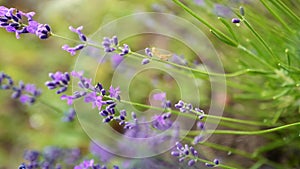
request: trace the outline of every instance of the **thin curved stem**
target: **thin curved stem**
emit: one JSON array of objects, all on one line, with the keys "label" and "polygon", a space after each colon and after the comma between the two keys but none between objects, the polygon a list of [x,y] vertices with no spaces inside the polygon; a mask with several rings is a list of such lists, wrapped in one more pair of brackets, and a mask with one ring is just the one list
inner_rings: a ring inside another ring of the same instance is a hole
[{"label": "thin curved stem", "polygon": [[[276,131],[277,131],[294,126],[300,125],[300,122],[295,122],[297,123],[293,123],[277,127],[269,129],[264,130],[252,131],[244,131],[228,130],[207,130],[204,132],[208,133],[217,134],[221,134],[238,135],[257,135],[269,133]],[[203,132],[201,131],[192,131],[187,135],[199,135],[200,132]]]},{"label": "thin curved stem", "polygon": [[[199,74],[207,76],[226,77],[234,77],[242,75],[249,73],[266,74],[273,74],[273,72],[260,70],[253,69],[249,69],[241,70],[236,72],[224,74],[222,73],[216,73],[205,71],[200,70],[196,69],[186,66],[178,64],[171,62],[166,61],[156,58],[150,58],[153,60],[157,62],[164,63],[173,66],[177,68],[180,68],[185,70],[190,71],[195,74]],[[52,36],[73,42],[79,43],[83,43],[82,41],[76,40],[59,35],[52,33],[51,34]],[[136,56],[140,58],[148,58],[148,56],[131,51],[127,54],[131,55],[129,54]],[[99,49],[103,49],[103,47],[92,43],[85,42],[84,44],[88,46],[91,46]]]},{"label": "thin curved stem", "polygon": [[234,45],[232,46],[238,46],[238,43],[232,39],[225,35],[225,34],[218,30],[203,19],[197,14],[188,7],[178,0],[173,0],[174,4],[175,3],[191,15],[206,26],[214,32],[223,38],[230,43]]},{"label": "thin curved stem", "polygon": [[[219,116],[210,115],[206,114],[203,114],[203,117],[208,118],[222,120],[224,121],[237,123],[250,125],[259,126],[267,126],[269,125],[261,122],[252,121],[248,120],[243,120],[231,118]],[[162,111],[162,112],[166,110],[166,109],[158,107],[154,107],[149,105],[147,105],[140,103],[124,100],[120,100],[121,104],[122,103],[128,104],[136,106],[143,108],[151,109],[155,110]],[[195,114],[183,113],[179,111],[170,109],[169,111],[174,114],[191,118],[196,118]],[[110,99],[116,100],[110,97],[106,96],[105,96],[105,98]]]}]

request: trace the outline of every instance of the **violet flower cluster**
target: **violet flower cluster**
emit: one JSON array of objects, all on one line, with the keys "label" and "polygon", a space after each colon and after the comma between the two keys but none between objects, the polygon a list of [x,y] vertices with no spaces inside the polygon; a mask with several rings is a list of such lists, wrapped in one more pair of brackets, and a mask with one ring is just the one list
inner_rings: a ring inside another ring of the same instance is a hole
[{"label": "violet flower cluster", "polygon": [[104,37],[103,40],[102,45],[104,49],[104,51],[108,53],[117,51],[121,51],[118,53],[120,56],[124,56],[130,52],[130,48],[127,44],[123,44],[123,46],[122,48],[119,44],[119,41],[117,37],[118,36],[113,36],[112,38]]},{"label": "violet flower cluster", "polygon": [[177,110],[178,108],[180,112],[185,113],[189,112],[190,113],[196,114],[200,120],[203,119],[204,115],[204,111],[198,108],[193,108],[193,105],[189,103],[185,103],[184,101],[180,100],[176,105],[175,103],[175,107]]},{"label": "violet flower cluster", "polygon": [[176,142],[176,150],[173,151],[172,150],[171,155],[176,157],[179,158],[178,160],[180,163],[187,159],[188,160],[188,166],[194,166],[197,161],[198,157],[198,153],[195,149],[194,147],[190,146],[190,147],[186,144],[183,146],[180,142]]},{"label": "violet flower cluster", "polygon": [[[80,98],[84,98],[85,103],[92,103],[93,108],[97,107],[99,111],[99,115],[103,117],[103,122],[107,123],[113,120],[117,121],[122,125],[128,125],[125,121],[126,115],[127,115],[125,110],[120,111],[119,115],[116,114],[115,108],[117,104],[116,101],[120,99],[120,91],[119,87],[115,88],[112,85],[108,91],[108,92],[103,88],[102,84],[98,83],[94,86],[91,83],[91,79],[83,77],[83,72],[75,72],[71,72],[71,77],[79,79],[78,85],[83,91],[75,91],[73,95],[67,95],[63,94],[61,97],[62,100],[67,100],[68,105],[72,105],[74,101]],[[50,73],[49,75],[53,81],[48,81],[44,84],[50,89],[54,89],[59,88],[56,93],[60,94],[67,91],[68,86],[70,79],[69,73],[55,72],[57,73]]]},{"label": "violet flower cluster", "polygon": [[81,42],[82,40],[83,44],[79,44],[74,47],[70,47],[70,46],[66,44],[62,46],[62,49],[70,53],[72,56],[76,54],[76,52],[83,49],[86,45],[87,39],[86,34],[85,36],[82,32],[83,26],[79,26],[78,28],[75,28],[71,26],[69,27],[70,31],[71,31],[77,34]]},{"label": "violet flower cluster", "polygon": [[66,149],[55,147],[47,147],[41,152],[33,150],[29,150],[25,151],[24,156],[24,160],[28,161],[23,163],[19,166],[19,169],[61,169],[64,167],[74,167],[74,164],[78,163],[79,159],[80,161],[81,155],[80,150],[76,148],[72,149]]},{"label": "violet flower cluster", "polygon": [[145,54],[150,58],[144,58],[141,63],[143,65],[150,63],[150,59],[153,55],[153,54],[150,48],[145,48]]},{"label": "violet flower cluster", "polygon": [[0,72],[0,90],[12,90],[13,93],[12,93],[11,97],[14,99],[19,99],[19,101],[23,104],[27,104],[31,105],[31,104],[35,103],[37,97],[40,96],[41,92],[41,90],[36,88],[37,87],[33,84],[23,84],[25,83],[21,81],[20,80],[18,85],[15,85],[13,79],[8,75],[4,73]]},{"label": "violet flower cluster", "polygon": [[[203,120],[204,116],[204,111],[198,108],[193,108],[192,104],[183,102],[181,99],[176,105],[175,103],[175,108],[179,109],[179,111],[183,113],[188,113],[186,112],[192,113],[196,115],[197,115],[199,120]],[[203,136],[201,134],[200,132],[200,134],[194,137],[193,144],[197,144],[203,140]],[[203,122],[199,121],[197,123],[197,128],[201,130],[205,130],[205,127]]]},{"label": "violet flower cluster", "polygon": [[[102,167],[100,164],[96,164],[93,159],[89,160],[85,160],[80,164],[74,167],[74,169],[107,169],[106,165],[102,165]],[[114,164],[113,169],[119,169],[119,168],[116,164],[115,166]]]},{"label": "violet flower cluster", "polygon": [[7,8],[3,6],[0,6],[0,27],[5,28],[7,32],[14,32],[16,36],[17,40],[18,39],[20,38],[20,34],[25,34],[27,33],[34,34],[40,38],[41,39],[46,39],[50,37],[51,35],[51,29],[49,25],[47,24],[43,24],[36,22],[38,21],[33,20],[33,17],[36,13],[32,12],[25,13],[14,8]]},{"label": "violet flower cluster", "polygon": [[[177,157],[179,162],[181,163],[185,161],[185,160],[189,160],[188,161],[187,163],[190,167],[195,165],[198,161],[198,153],[193,146],[189,146],[188,144],[183,145],[179,142],[176,142],[176,150],[172,151],[171,154],[171,155]],[[220,163],[218,159],[214,159],[213,163],[215,164],[210,163],[206,163],[204,164],[208,167],[214,167],[218,165]]]}]

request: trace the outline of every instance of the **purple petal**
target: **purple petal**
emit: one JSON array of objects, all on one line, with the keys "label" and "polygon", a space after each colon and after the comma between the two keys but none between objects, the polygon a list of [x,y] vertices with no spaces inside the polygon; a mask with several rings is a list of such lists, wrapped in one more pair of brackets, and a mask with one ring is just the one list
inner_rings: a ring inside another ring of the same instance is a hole
[{"label": "purple petal", "polygon": [[166,99],[166,93],[162,92],[161,93],[157,93],[152,96],[154,100],[159,101],[165,101]]}]

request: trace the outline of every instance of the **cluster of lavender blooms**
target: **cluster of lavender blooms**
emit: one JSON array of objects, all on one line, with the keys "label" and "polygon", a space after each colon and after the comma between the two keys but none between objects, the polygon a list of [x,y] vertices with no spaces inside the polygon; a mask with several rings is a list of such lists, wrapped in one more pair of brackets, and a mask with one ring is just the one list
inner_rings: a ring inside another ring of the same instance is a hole
[{"label": "cluster of lavender blooms", "polygon": [[153,95],[153,99],[157,101],[160,101],[161,102],[161,106],[164,108],[170,109],[172,105],[171,101],[166,99],[166,93],[164,92],[160,92],[162,93],[157,93]]},{"label": "cluster of lavender blooms", "polygon": [[[183,102],[181,99],[176,105],[175,103],[175,108],[179,109],[180,112],[185,113],[189,112],[194,114],[197,115],[199,120],[202,120],[204,117],[204,111],[201,109],[197,108],[193,108],[192,104]],[[197,144],[203,140],[203,136],[200,134],[196,136],[195,135],[193,142],[193,144]],[[204,130],[205,128],[204,123],[200,121],[198,121],[197,124],[197,129]]]},{"label": "cluster of lavender blooms", "polygon": [[[98,83],[94,86],[91,83],[91,79],[83,77],[83,72],[74,72],[75,71],[71,72],[71,77],[79,79],[78,86],[84,90],[80,91],[76,91],[73,95],[62,95],[61,98],[63,100],[67,100],[68,105],[72,105],[74,101],[80,98],[84,98],[85,103],[92,103],[93,108],[97,107],[100,112],[99,113],[103,118],[104,116],[103,122],[107,123],[113,120],[119,121],[121,125],[125,124],[126,111],[124,110],[119,112],[120,116],[116,115],[115,106],[116,108],[116,101],[120,99],[120,92],[119,87],[115,88],[111,86],[108,92],[103,88],[102,84]],[[58,89],[56,93],[59,94],[66,92],[70,81],[70,77],[69,73],[55,72],[57,73],[50,73],[49,75],[52,80],[45,83],[48,88],[52,90],[54,89]]]},{"label": "cluster of lavender blooms", "polygon": [[193,166],[197,161],[198,156],[198,152],[193,148],[195,147],[190,146],[190,147],[186,144],[183,146],[180,142],[176,142],[176,148],[177,150],[171,152],[171,155],[179,158],[179,162],[181,163],[182,162],[186,159],[189,159],[188,164],[188,166]]},{"label": "cluster of lavender blooms", "polygon": [[[102,165],[102,166],[99,164],[94,163],[94,160],[92,159],[90,160],[86,160],[84,161],[80,164],[74,167],[74,169],[107,169],[106,165]],[[116,164],[115,166],[114,164],[113,169],[119,169],[119,168]]]},{"label": "cluster of lavender blooms", "polygon": [[18,85],[15,85],[13,79],[8,75],[2,72],[0,72],[0,90],[12,90],[13,92],[11,96],[11,98],[15,99],[19,99],[19,101],[23,104],[27,104],[31,105],[31,104],[35,103],[37,97],[40,96],[41,92],[41,90],[37,89],[35,85],[33,84],[23,84],[25,83],[21,81],[20,80]]},{"label": "cluster of lavender blooms", "polygon": [[70,53],[72,56],[76,54],[76,52],[83,49],[86,45],[85,43],[87,42],[87,37],[82,32],[83,26],[79,26],[78,28],[75,28],[71,26],[69,27],[70,31],[71,31],[77,34],[81,42],[82,40],[83,44],[79,44],[74,47],[70,47],[70,46],[66,44],[62,46],[62,49]]},{"label": "cluster of lavender blooms", "polygon": [[[115,88],[111,85],[108,92],[104,89],[101,83],[97,83],[94,87],[91,83],[92,80],[85,77],[83,77],[83,72],[76,72],[72,71],[71,76],[68,72],[62,73],[63,72],[49,73],[51,81],[47,81],[45,84],[50,90],[57,89],[56,93],[61,94],[67,91],[71,78],[69,76],[79,79],[78,86],[84,91],[75,91],[73,95],[62,95],[61,98],[63,100],[67,100],[68,105],[72,105],[74,101],[80,98],[84,98],[85,103],[92,103],[93,108],[97,107],[99,111],[99,115],[103,118],[103,123],[108,123],[114,120],[116,121],[126,129],[132,129],[137,123],[136,113],[132,112],[131,115],[131,119],[133,119],[133,122],[129,122],[126,110],[120,110],[118,114],[115,109],[117,102],[115,101],[120,101],[120,91],[119,87]],[[165,113],[161,115],[154,115],[152,123],[153,127],[159,130],[165,130],[172,126],[172,122],[170,119],[171,113]],[[163,107],[170,108],[171,106],[171,102],[165,99],[165,94],[160,94],[154,97],[156,98],[154,99],[162,101]],[[74,118],[75,114],[71,110],[70,117],[66,118]]]},{"label": "cluster of lavender blooms", "polygon": [[122,48],[119,44],[119,41],[117,37],[118,36],[113,36],[112,38],[104,37],[103,40],[102,45],[104,49],[104,51],[108,53],[116,51],[121,51],[118,53],[120,56],[124,56],[130,52],[130,48],[127,44],[123,44],[123,46]]},{"label": "cluster of lavender blooms", "polygon": [[[145,48],[145,53],[148,57],[152,58],[150,57],[153,57],[153,54],[150,48]],[[150,63],[150,59],[148,58],[144,58],[141,63],[143,65]]]},{"label": "cluster of lavender blooms", "polygon": [[29,161],[26,163],[22,163],[19,167],[19,169],[61,169],[64,167],[74,167],[74,164],[78,163],[81,157],[81,153],[79,149],[76,148],[72,149],[67,149],[56,147],[46,147],[42,152],[31,150],[25,151],[24,156],[24,160],[25,160]]},{"label": "cluster of lavender blooms", "polygon": [[51,35],[51,29],[49,25],[47,24],[41,24],[34,20],[33,21],[33,17],[36,13],[32,12],[25,13],[14,8],[7,8],[3,6],[0,6],[0,27],[4,28],[9,32],[13,32],[16,34],[16,38],[18,39],[20,38],[20,34],[31,33],[29,34],[34,34],[40,38],[41,39],[46,39],[50,37]]},{"label": "cluster of lavender blooms", "polygon": [[[176,150],[172,151],[171,154],[173,156],[177,157],[179,162],[181,163],[185,161],[186,160],[188,160],[188,166],[194,166],[198,160],[198,153],[193,146],[188,146],[190,145],[186,144],[183,146],[180,142],[176,142]],[[213,167],[219,164],[219,160],[218,159],[214,159],[213,164],[209,163],[205,163],[206,166],[209,167]]]},{"label": "cluster of lavender blooms", "polygon": [[204,111],[201,109],[197,108],[193,108],[193,105],[189,103],[185,103],[184,101],[180,100],[179,99],[178,103],[175,104],[175,108],[178,109],[179,109],[180,112],[185,113],[189,112],[192,113],[196,114],[200,120],[203,119],[204,115]]}]

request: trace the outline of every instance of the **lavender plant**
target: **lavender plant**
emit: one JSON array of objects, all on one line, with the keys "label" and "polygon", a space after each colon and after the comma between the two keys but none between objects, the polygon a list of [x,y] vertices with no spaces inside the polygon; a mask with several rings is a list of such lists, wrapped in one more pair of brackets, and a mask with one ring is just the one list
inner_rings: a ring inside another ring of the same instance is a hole
[{"label": "lavender plant", "polygon": [[[85,154],[81,154],[79,149],[50,147],[46,148],[44,152],[34,151],[25,151],[24,161],[14,165],[20,169],[51,168],[59,169],[64,168],[84,169],[127,168],[200,168],[204,167],[233,168],[295,168],[300,167],[298,156],[299,151],[299,102],[300,98],[299,89],[299,52],[297,48],[299,41],[299,17],[294,11],[298,5],[293,2],[285,2],[278,0],[270,1],[260,0],[261,5],[267,10],[259,9],[261,13],[257,12],[253,3],[249,1],[239,4],[231,3],[224,5],[210,1],[186,1],[172,0],[173,4],[163,4],[167,8],[160,8],[165,12],[176,12],[179,17],[198,20],[195,24],[201,28],[214,43],[217,51],[222,51],[221,59],[224,65],[225,75],[220,70],[212,71],[206,64],[212,64],[208,57],[196,58],[192,50],[184,48],[179,44],[167,42],[157,43],[162,46],[151,47],[147,39],[121,39],[118,32],[111,32],[101,37],[96,37],[100,43],[85,35],[83,26],[68,28],[79,37],[73,38],[56,34],[55,30],[47,24],[42,24],[34,19],[35,12],[24,12],[15,8],[0,6],[0,27],[15,34],[17,39],[26,34],[32,34],[43,40],[53,41],[59,39],[69,41],[61,48],[73,56],[82,51],[84,58],[93,58],[86,55],[94,51],[109,57],[100,61],[105,70],[101,76],[109,76],[109,72],[121,70],[124,80],[116,86],[107,78],[97,78],[98,71],[93,79],[91,73],[80,70],[67,71],[59,70],[54,73],[49,73],[49,77],[44,84],[50,90],[42,92],[33,84],[24,84],[21,80],[17,86],[14,81],[6,72],[0,73],[0,90],[11,91],[11,98],[34,107],[33,103],[40,103],[54,112],[63,113],[61,106],[51,104],[49,100],[42,99],[44,93],[54,93],[57,100],[61,100],[68,109],[60,118],[66,122],[75,121],[69,125],[79,125],[75,119],[76,114],[84,130],[93,132],[100,135],[101,139],[90,136],[93,142],[87,152],[90,141],[84,140]],[[124,87],[123,83],[131,83],[127,73],[134,70],[137,66],[162,68],[172,75],[190,77],[202,83],[195,88],[202,89],[200,93],[206,99],[199,104],[196,98],[198,92],[193,90],[192,82],[176,87],[177,81],[166,75],[156,74],[153,70],[139,78],[133,90]],[[221,92],[205,94],[205,90],[213,91],[208,86],[221,82],[222,77],[226,79],[228,93],[225,98]],[[155,87],[160,91],[150,95],[148,102],[144,94]],[[181,98],[178,93],[179,90],[187,91],[192,90],[188,97]],[[224,111],[223,116],[209,113],[213,111]],[[150,21],[145,24],[164,30]],[[112,68],[107,68],[106,62],[112,62]],[[216,105],[210,105],[209,100],[216,100]],[[164,46],[169,46],[168,51],[163,50]],[[183,30],[179,30],[185,34],[190,32]],[[76,43],[73,48],[69,43]],[[87,128],[84,123],[89,123]],[[224,103],[225,109],[221,108]]]}]

